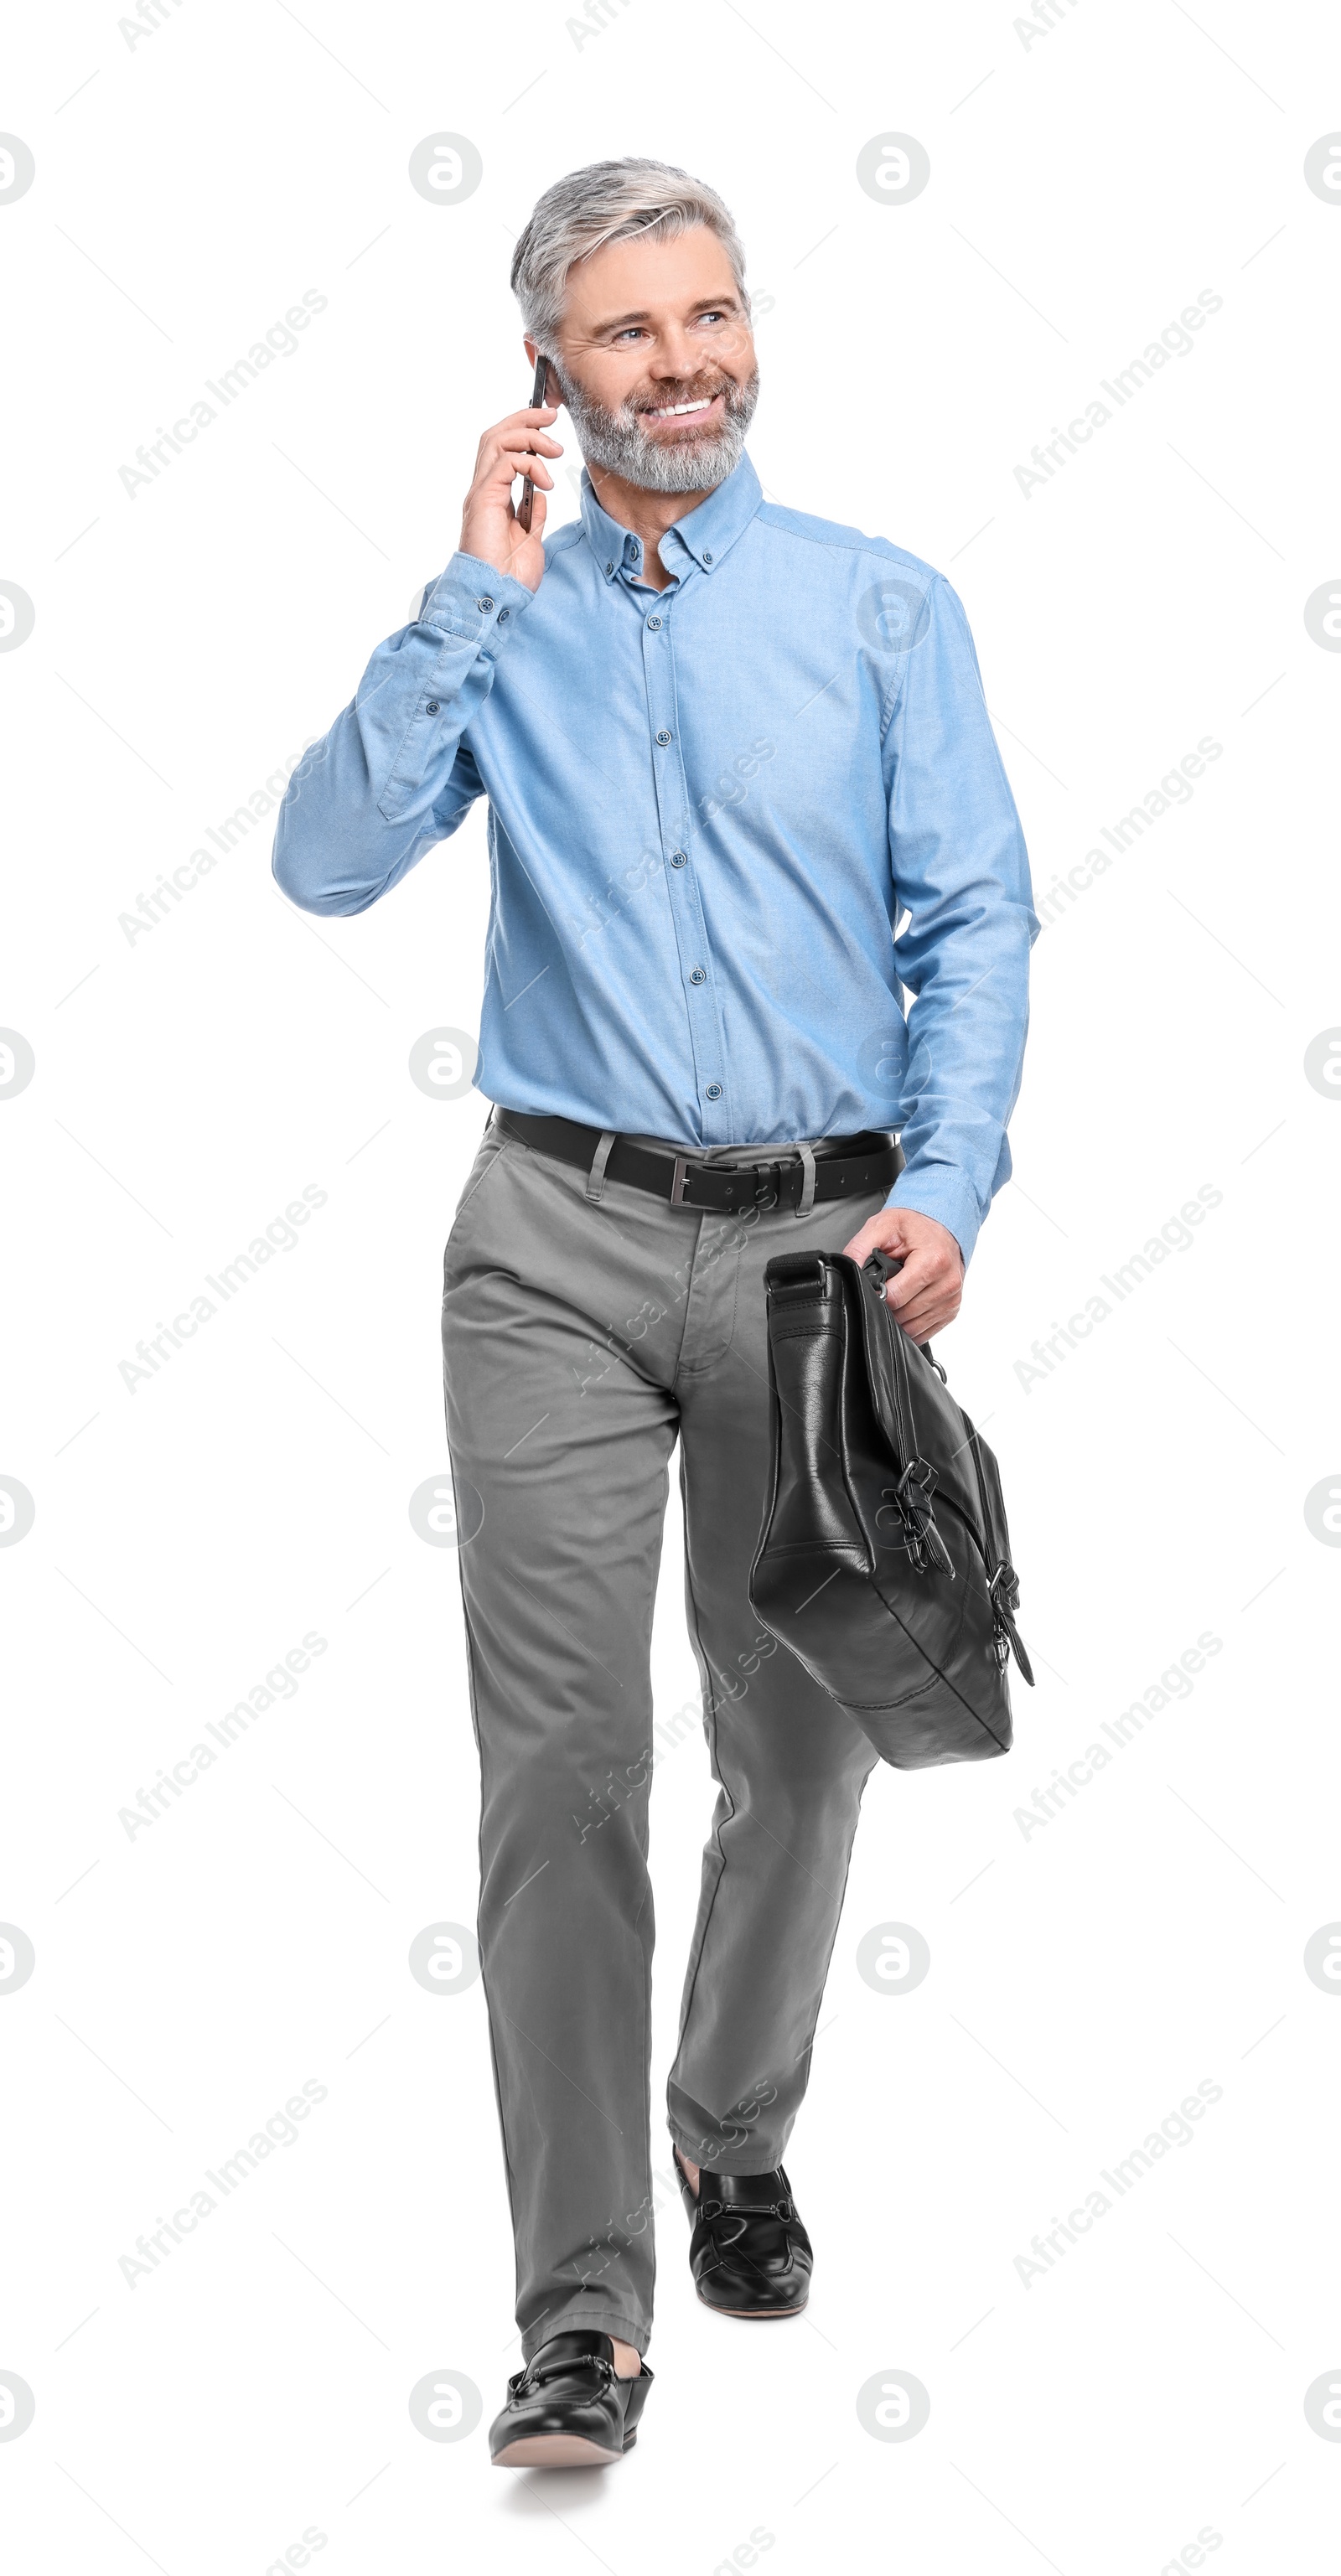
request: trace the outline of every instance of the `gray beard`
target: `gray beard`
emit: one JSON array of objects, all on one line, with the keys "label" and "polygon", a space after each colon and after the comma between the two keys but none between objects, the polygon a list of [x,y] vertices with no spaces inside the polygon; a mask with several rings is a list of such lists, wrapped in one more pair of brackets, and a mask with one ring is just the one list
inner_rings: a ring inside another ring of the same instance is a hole
[{"label": "gray beard", "polygon": [[723,381],[724,416],[719,424],[701,434],[668,442],[647,435],[638,412],[628,402],[613,412],[591,398],[551,360],[588,468],[617,474],[636,488],[667,494],[703,493],[720,485],[738,464],[760,391],[758,368],[743,387],[729,378]]}]

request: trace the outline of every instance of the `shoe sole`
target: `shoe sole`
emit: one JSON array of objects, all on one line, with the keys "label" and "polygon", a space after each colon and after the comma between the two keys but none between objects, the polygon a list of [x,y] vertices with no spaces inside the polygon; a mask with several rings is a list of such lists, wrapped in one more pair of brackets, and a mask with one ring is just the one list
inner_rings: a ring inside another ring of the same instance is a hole
[{"label": "shoe sole", "polygon": [[[509,2467],[564,2468],[586,2468],[614,2464],[623,2453],[605,2449],[586,2438],[570,2434],[550,2434],[516,2438],[494,2456],[493,2465]],[[634,2436],[624,2446],[631,2449]]]},{"label": "shoe sole", "polygon": [[700,2303],[716,2314],[753,2321],[770,2321],[798,2315],[803,2312],[808,2302],[802,2302],[791,2308],[777,2308],[734,2310],[725,2308],[700,2298]]}]

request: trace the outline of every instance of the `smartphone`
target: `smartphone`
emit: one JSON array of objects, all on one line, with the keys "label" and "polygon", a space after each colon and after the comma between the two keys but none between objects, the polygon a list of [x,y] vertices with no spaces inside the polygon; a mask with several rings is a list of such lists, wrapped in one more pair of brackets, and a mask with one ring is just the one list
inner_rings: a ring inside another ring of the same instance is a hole
[{"label": "smartphone", "polygon": [[[518,523],[524,532],[529,534],[531,530],[534,490],[532,479],[526,476],[523,480],[522,498],[516,514]],[[530,406],[535,407],[543,405],[546,399],[548,360],[542,356],[537,359]]]}]

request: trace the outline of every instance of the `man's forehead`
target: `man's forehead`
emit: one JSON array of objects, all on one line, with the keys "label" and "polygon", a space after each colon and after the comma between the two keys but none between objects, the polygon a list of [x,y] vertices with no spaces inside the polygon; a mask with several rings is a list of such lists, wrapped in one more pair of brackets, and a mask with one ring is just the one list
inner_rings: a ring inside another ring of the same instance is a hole
[{"label": "man's forehead", "polygon": [[597,331],[670,316],[682,318],[708,306],[741,307],[734,276],[721,242],[706,227],[698,226],[668,241],[644,242],[634,239],[608,245],[574,267],[567,280],[565,318]]}]

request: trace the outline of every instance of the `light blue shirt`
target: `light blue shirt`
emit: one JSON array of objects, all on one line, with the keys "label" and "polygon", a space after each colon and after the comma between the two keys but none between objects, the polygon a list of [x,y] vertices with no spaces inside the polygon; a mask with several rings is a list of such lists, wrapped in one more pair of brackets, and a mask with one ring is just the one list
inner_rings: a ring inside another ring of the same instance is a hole
[{"label": "light blue shirt", "polygon": [[749,456],[659,541],[669,588],[644,583],[640,542],[605,512],[584,472],[580,519],[545,538],[546,570],[537,592],[460,552],[421,600],[418,618],[378,646],[351,703],[293,773],[277,824],[273,871],[285,894],[313,913],[355,914],[379,899],[487,795],[492,898],[476,1086],[505,1107],[695,1145],[795,1142],[870,1128],[899,1128],[907,1164],[889,1200],[941,1220],[969,1258],[992,1196],[1011,1172],[1005,1127],[1017,1095],[1027,1023],[1028,952],[1036,931],[1023,836],[990,724],[963,606],[941,576],[888,542],[765,501]]}]

